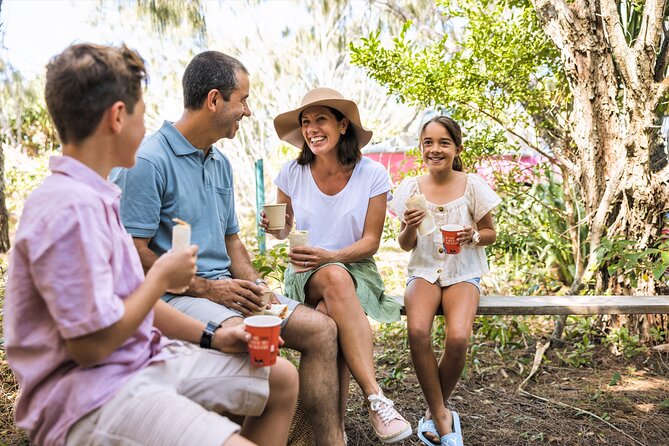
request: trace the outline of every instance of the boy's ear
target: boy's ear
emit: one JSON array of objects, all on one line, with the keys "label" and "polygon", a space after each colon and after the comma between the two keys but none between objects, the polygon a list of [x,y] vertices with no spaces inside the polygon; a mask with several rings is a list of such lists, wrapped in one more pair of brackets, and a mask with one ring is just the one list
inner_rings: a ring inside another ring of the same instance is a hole
[{"label": "boy's ear", "polygon": [[118,101],[112,104],[108,110],[108,120],[110,128],[113,133],[120,133],[123,127],[125,116],[127,112],[125,104],[121,101]]}]

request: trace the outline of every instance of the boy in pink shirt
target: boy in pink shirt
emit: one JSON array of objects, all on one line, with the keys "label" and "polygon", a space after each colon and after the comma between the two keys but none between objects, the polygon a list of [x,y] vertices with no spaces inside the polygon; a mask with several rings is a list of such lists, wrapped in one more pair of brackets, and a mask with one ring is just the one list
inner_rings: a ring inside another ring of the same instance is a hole
[{"label": "boy in pink shirt", "polygon": [[[204,325],[159,300],[166,290],[180,290],[189,285],[196,270],[196,246],[163,254],[145,276],[132,240],[122,225],[119,213],[120,190],[106,179],[113,166],[131,167],[144,132],[142,85],[146,75],[142,58],[129,48],[80,44],[71,46],[48,63],[45,93],[47,105],[61,140],[63,156],[50,159],[52,174],[27,200],[11,253],[4,313],[7,358],[22,390],[16,408],[16,421],[37,445],[126,444],[159,445],[219,445],[285,444],[297,396],[297,372],[289,362],[279,359],[273,367],[252,368],[245,350],[249,336],[240,326],[203,331]],[[247,416],[239,434],[240,427],[220,414]],[[202,349],[187,342],[200,343]]]}]

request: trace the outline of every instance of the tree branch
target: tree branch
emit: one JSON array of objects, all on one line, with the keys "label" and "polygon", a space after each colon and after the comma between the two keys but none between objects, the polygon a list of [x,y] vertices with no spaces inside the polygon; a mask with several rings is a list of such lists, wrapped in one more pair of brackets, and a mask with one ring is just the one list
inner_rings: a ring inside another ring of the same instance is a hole
[{"label": "tree branch", "polygon": [[669,30],[664,30],[664,32],[660,50],[658,56],[657,56],[653,74],[653,78],[655,82],[660,82],[664,78],[668,62],[669,62]]},{"label": "tree branch", "polygon": [[517,138],[539,154],[549,160],[553,164],[558,165],[562,165],[571,172],[574,172],[574,166],[572,162],[566,158],[556,154],[555,155],[551,155],[544,151],[524,137],[509,127],[498,117],[482,109],[476,103],[468,103],[467,105],[471,108],[495,121],[507,132]]},{"label": "tree branch", "polygon": [[639,80],[636,65],[636,59],[627,44],[618,13],[616,0],[601,0],[601,13],[606,33],[606,37],[609,42],[612,53],[624,82],[628,88],[636,90],[639,88]]},{"label": "tree branch", "polygon": [[642,21],[638,38],[634,45],[634,50],[637,52],[643,51],[645,47],[655,49],[657,45],[656,37],[657,37],[661,30],[664,17],[664,6],[665,0],[646,0],[643,12]]},{"label": "tree branch", "polygon": [[393,14],[401,20],[405,22],[410,21],[416,25],[420,31],[425,33],[431,40],[443,40],[444,35],[427,26],[413,14],[390,1],[374,0],[371,2],[385,7]]},{"label": "tree branch", "polygon": [[531,0],[539,18],[544,24],[543,29],[568,61],[573,64],[576,58],[574,51],[573,43],[570,39],[570,31],[575,29],[577,20],[572,11],[567,4],[565,0]]}]

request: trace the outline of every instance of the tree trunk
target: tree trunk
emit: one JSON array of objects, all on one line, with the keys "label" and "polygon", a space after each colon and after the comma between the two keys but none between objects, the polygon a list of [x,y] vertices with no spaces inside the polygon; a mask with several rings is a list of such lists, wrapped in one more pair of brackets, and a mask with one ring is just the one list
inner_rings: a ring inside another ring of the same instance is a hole
[{"label": "tree trunk", "polygon": [[5,187],[4,164],[4,153],[2,145],[0,143],[0,252],[4,253],[8,251],[10,247],[9,234],[9,216],[5,200]]},{"label": "tree trunk", "polygon": [[[570,158],[576,168],[572,174],[580,188],[589,228],[589,253],[583,275],[576,275],[572,290],[594,283],[595,293],[611,292],[615,294],[652,294],[656,290],[652,276],[632,287],[629,280],[621,275],[608,276],[607,265],[601,265],[596,253],[604,238],[636,241],[638,249],[643,249],[653,244],[659,235],[661,214],[669,197],[666,185],[659,175],[652,175],[650,154],[654,139],[654,126],[658,101],[667,93],[663,74],[657,82],[654,71],[656,52],[660,42],[664,2],[649,0],[645,3],[640,34],[628,45],[621,25],[616,0],[579,0],[568,4],[563,0],[532,0],[540,21],[546,32],[560,50],[568,83],[573,96],[572,122],[574,150]],[[650,318],[634,318],[633,325],[643,327],[639,322]],[[640,331],[647,334],[647,326]]]},{"label": "tree trunk", "polygon": [[[4,253],[8,251],[10,247],[9,236],[9,215],[6,207],[5,196],[4,158],[3,146],[0,143],[0,252]],[[2,23],[0,21],[0,35],[4,35],[4,28]],[[1,14],[3,0],[0,0],[0,12]],[[1,43],[4,39],[0,37],[0,41]]]}]

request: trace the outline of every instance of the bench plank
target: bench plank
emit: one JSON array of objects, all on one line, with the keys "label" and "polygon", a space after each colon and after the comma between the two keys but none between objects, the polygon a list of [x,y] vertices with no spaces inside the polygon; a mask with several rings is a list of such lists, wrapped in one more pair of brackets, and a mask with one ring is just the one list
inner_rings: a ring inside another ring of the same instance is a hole
[{"label": "bench plank", "polygon": [[[611,314],[669,314],[669,296],[533,296],[505,296],[487,295],[481,297],[477,314],[482,315],[588,315]],[[403,305],[403,296],[392,296],[399,302]],[[442,314],[441,307],[438,314]],[[404,306],[401,313],[404,314]]]}]

